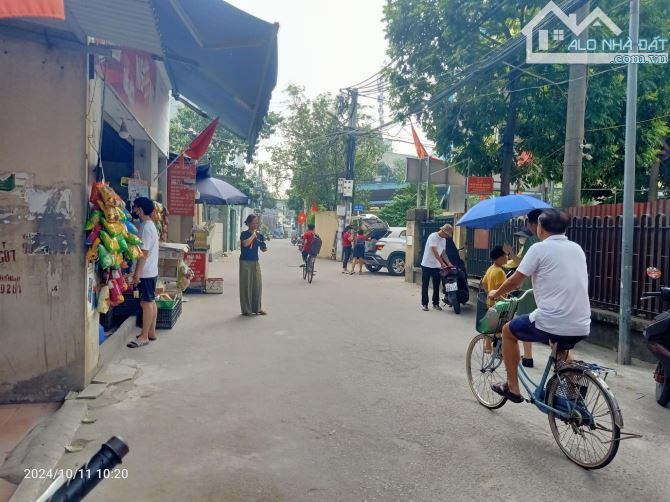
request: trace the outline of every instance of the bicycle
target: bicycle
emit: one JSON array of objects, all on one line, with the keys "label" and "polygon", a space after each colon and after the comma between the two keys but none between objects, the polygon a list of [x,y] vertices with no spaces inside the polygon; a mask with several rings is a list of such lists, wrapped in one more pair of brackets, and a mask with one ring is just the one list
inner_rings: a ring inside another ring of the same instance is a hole
[{"label": "bicycle", "polygon": [[[540,411],[547,414],[552,434],[559,447],[569,460],[586,469],[599,469],[609,464],[617,454],[621,440],[642,437],[637,434],[622,432],[623,418],[618,402],[605,382],[611,368],[581,361],[562,361],[558,359],[559,344],[551,343],[551,353],[539,383],[534,382],[520,363],[519,366],[519,379],[527,395],[524,400],[533,405]],[[481,333],[475,336],[467,349],[466,370],[470,388],[477,401],[486,408],[493,410],[503,406],[507,399],[491,390],[491,383],[506,380],[502,355],[502,340],[499,335],[502,326],[514,317],[518,304],[533,290],[528,290],[521,297],[505,299],[510,307],[502,313],[494,334]]]},{"label": "bicycle", "polygon": [[315,260],[315,256],[309,254],[306,259],[303,269],[303,280],[307,279],[311,285],[315,272],[314,268]]}]

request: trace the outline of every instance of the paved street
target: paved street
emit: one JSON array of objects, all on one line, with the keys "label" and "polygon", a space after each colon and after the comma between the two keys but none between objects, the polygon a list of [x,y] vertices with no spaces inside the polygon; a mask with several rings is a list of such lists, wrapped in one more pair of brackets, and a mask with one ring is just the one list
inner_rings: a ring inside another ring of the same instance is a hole
[{"label": "paved street", "polygon": [[[237,293],[237,254],[224,259],[213,267],[225,277],[225,295],[192,296],[176,329],[164,332],[148,349],[123,350],[118,361],[141,367],[136,380],[115,386],[93,405],[96,423],[82,426],[78,437],[93,440],[85,454],[115,433],[129,441],[128,478],[104,481],[90,497],[91,501],[113,501],[372,500],[425,501],[448,500],[667,500],[670,484],[667,474],[670,455],[670,412],[654,403],[650,367],[627,368],[608,379],[622,406],[627,431],[644,433],[644,439],[624,441],[614,462],[602,471],[588,472],[568,462],[554,442],[546,418],[530,406],[509,404],[493,413],[477,404],[466,385],[464,353],[473,331],[473,308],[458,317],[452,311],[420,313],[417,287],[385,274],[344,277],[337,263],[319,260],[313,285],[302,281],[297,249],[284,240],[270,242],[271,251],[263,256],[264,304],[269,317],[241,318]],[[612,365],[613,353],[586,346],[579,354]],[[65,465],[84,457],[71,453]],[[542,360],[548,352],[538,349],[535,360]]]}]

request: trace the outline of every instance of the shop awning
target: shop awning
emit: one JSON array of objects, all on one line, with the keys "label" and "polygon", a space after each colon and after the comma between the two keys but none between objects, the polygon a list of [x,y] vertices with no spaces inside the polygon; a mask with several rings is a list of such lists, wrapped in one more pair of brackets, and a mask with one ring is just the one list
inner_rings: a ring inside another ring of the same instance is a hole
[{"label": "shop awning", "polygon": [[278,26],[261,20],[220,0],[65,0],[65,22],[40,18],[24,18],[25,21],[73,33],[82,44],[88,45],[90,50],[109,48],[106,44],[144,51],[153,55],[165,64],[175,95],[182,96],[213,117],[220,116],[220,124],[249,143],[248,156],[252,154],[276,83],[277,73],[277,36]]}]

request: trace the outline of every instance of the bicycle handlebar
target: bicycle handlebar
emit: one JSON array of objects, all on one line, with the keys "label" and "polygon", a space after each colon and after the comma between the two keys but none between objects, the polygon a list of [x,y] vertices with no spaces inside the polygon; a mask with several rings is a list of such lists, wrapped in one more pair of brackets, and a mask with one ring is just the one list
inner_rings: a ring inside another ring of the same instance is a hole
[{"label": "bicycle handlebar", "polygon": [[524,292],[521,296],[517,298],[509,297],[503,297],[499,298],[502,299],[506,301],[515,302],[517,303],[521,301],[526,298],[529,294],[533,293],[533,289],[529,289]]}]

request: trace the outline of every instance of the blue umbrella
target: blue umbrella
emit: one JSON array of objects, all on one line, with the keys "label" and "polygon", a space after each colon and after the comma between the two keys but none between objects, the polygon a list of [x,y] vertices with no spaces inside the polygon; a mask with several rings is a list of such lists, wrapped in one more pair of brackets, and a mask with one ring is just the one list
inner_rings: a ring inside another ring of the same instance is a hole
[{"label": "blue umbrella", "polygon": [[206,203],[216,205],[247,205],[249,201],[249,197],[230,184],[217,178],[208,177],[197,180],[196,187],[201,196],[195,202],[202,203]]},{"label": "blue umbrella", "polygon": [[507,221],[513,218],[524,215],[535,209],[544,209],[552,207],[541,200],[531,196],[523,195],[508,195],[484,200],[472,207],[459,221],[457,225],[469,228],[489,229],[499,224]]}]

